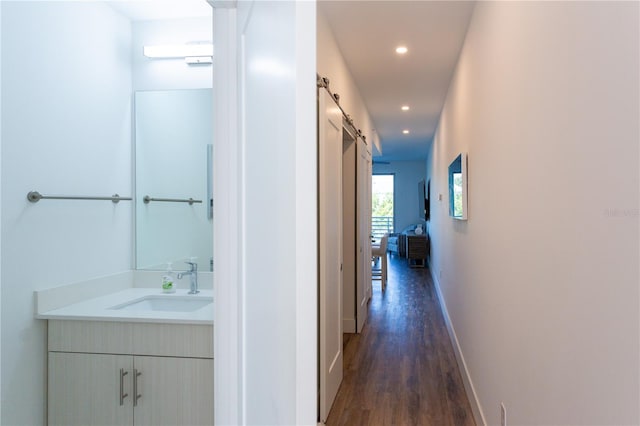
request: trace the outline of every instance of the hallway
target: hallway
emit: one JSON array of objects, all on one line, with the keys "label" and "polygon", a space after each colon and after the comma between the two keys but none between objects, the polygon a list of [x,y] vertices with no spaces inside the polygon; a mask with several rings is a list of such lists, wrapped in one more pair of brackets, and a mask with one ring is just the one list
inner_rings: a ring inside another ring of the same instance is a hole
[{"label": "hallway", "polygon": [[428,269],[412,269],[407,266],[406,259],[389,256],[389,278],[385,294],[381,294],[379,282],[374,281],[373,296],[369,306],[369,317],[361,335],[345,334],[344,363],[344,378],[327,421],[327,426],[342,425],[475,425],[471,409],[466,395],[434,287]]}]

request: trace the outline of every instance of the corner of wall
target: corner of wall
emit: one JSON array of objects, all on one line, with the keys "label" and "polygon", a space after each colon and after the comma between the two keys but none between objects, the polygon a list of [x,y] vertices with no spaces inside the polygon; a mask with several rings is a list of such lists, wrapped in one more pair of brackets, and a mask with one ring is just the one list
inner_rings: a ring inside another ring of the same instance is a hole
[{"label": "corner of wall", "polygon": [[372,154],[373,156],[377,156],[382,155],[382,151],[380,138],[379,138],[376,133],[372,139],[372,146],[373,150]]},{"label": "corner of wall", "polygon": [[[1,162],[2,142],[2,102],[0,101],[0,259],[2,259],[2,231],[4,227],[2,225],[2,166]],[[0,402],[2,399],[2,344],[2,334],[1,332],[2,328],[1,324],[2,312],[2,263],[0,260]],[[2,56],[0,50],[0,100],[2,99]],[[2,44],[2,3],[0,0],[0,47]],[[2,423],[2,408],[0,403],[0,423]]]},{"label": "corner of wall", "polygon": [[[300,143],[296,149],[295,166],[295,195],[296,273],[295,280],[298,284],[306,281],[309,276],[317,276],[317,202],[316,191],[309,191],[309,188],[317,188],[317,143]],[[315,336],[318,303],[317,292],[310,288],[298,289],[295,300],[296,341],[295,352],[296,363],[295,386],[296,424],[308,424],[315,422],[317,413],[316,399],[318,386],[315,372],[318,364],[317,340]],[[316,140],[317,119],[316,96],[317,90],[315,74],[317,70],[317,57],[315,48],[317,44],[317,10],[315,2],[297,2],[296,7],[296,61],[297,65],[296,98],[296,129],[295,140],[300,141]]]}]

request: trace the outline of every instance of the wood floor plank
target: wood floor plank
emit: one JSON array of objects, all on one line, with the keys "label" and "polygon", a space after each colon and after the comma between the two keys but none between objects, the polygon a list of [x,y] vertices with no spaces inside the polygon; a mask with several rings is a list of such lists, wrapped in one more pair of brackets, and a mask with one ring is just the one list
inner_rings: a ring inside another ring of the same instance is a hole
[{"label": "wood floor plank", "polygon": [[385,426],[389,425],[444,426],[475,426],[472,413],[431,278],[427,269],[409,268],[404,258],[389,257],[388,282],[385,293],[381,292],[378,282],[374,282],[374,294],[369,306],[369,316],[362,333],[345,335],[344,342],[344,378],[328,418],[326,426],[351,425]]}]

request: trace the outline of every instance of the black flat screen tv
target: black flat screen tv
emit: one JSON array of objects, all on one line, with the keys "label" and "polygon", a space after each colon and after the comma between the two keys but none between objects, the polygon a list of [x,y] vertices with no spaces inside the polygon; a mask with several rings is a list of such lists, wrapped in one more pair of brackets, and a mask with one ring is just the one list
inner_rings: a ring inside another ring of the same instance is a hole
[{"label": "black flat screen tv", "polygon": [[425,182],[426,181],[422,180],[418,182],[418,198],[419,212],[418,217],[422,220],[427,220],[427,215],[425,186]]}]

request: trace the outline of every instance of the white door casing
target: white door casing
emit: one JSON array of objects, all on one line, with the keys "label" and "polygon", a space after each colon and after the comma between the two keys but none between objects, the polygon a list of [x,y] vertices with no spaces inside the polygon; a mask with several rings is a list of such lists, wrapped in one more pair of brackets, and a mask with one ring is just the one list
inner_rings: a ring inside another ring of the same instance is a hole
[{"label": "white door casing", "polygon": [[342,380],[343,369],[342,334],[342,113],[327,91],[319,90],[318,124],[318,157],[319,177],[318,181],[319,217],[319,280],[320,338],[319,342],[320,352],[320,421],[325,422]]},{"label": "white door casing", "polygon": [[[365,146],[366,155],[365,153],[366,161],[366,182],[367,184],[365,193],[366,195],[366,226],[367,232],[371,233],[372,225],[372,153],[370,144]],[[372,279],[371,262],[369,261],[372,255],[372,251],[370,234],[369,233],[365,243],[365,259],[367,259],[366,266],[367,303],[372,297]]]},{"label": "white door casing", "polygon": [[358,257],[357,253],[358,241],[357,194],[356,186],[357,178],[357,159],[356,138],[350,130],[350,126],[343,126],[343,155],[342,159],[343,181],[343,269],[342,279],[343,291],[343,333],[356,333],[357,304],[356,291],[357,283]]},{"label": "white door casing", "polygon": [[358,268],[356,291],[357,333],[361,332],[366,321],[368,312],[367,305],[371,295],[371,179],[371,158],[370,149],[362,139],[358,137],[357,144],[357,202],[358,234],[357,239],[358,243],[358,257],[357,262]]},{"label": "white door casing", "polygon": [[213,219],[214,265],[213,277],[216,308],[214,314],[214,425],[244,425],[243,410],[243,377],[242,364],[243,352],[242,325],[243,311],[241,287],[242,267],[239,254],[242,246],[240,215],[242,210],[240,202],[242,193],[241,152],[238,141],[237,34],[237,13],[234,2],[222,1],[210,1],[213,7],[213,39],[215,47],[215,59],[213,63],[213,94],[214,110],[212,119],[214,124],[213,161],[214,215]]}]

